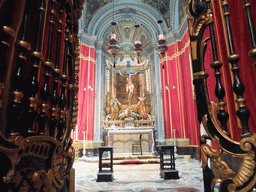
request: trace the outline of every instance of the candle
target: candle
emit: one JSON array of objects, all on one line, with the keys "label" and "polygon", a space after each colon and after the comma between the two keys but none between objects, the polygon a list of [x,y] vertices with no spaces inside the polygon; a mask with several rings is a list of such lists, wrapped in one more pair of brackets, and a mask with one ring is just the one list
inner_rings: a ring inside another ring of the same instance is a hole
[{"label": "candle", "polygon": [[111,34],[111,39],[116,39],[116,34]]},{"label": "candle", "polygon": [[164,35],[162,34],[159,35],[159,40],[163,40],[164,39]]},{"label": "candle", "polygon": [[74,139],[78,140],[78,125],[76,125],[76,138]]},{"label": "candle", "polygon": [[173,135],[174,139],[174,153],[177,154],[177,150],[176,139],[176,135],[175,134],[176,130],[174,129],[173,128],[174,137]]},{"label": "candle", "polygon": [[136,39],[135,44],[141,44],[141,41],[137,40]]},{"label": "candle", "polygon": [[85,135],[86,131],[83,131],[83,154],[84,158],[86,155],[86,151],[85,147],[86,147],[85,139]]},{"label": "candle", "polygon": [[73,139],[74,137],[74,132],[72,128],[71,135],[70,137]]},{"label": "candle", "polygon": [[85,142],[85,135],[86,131],[83,131],[84,135],[83,149],[83,156],[85,159],[86,153],[86,152],[85,145],[86,147]]}]

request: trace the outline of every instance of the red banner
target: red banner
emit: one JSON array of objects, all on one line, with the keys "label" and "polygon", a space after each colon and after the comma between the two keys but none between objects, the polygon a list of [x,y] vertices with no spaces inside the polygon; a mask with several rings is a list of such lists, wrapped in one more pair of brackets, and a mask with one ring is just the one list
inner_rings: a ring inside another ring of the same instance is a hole
[{"label": "red banner", "polygon": [[78,120],[78,140],[83,140],[83,136],[85,131],[85,140],[93,140],[94,126],[94,112],[95,90],[95,49],[87,46],[85,45],[80,45],[80,61],[79,82],[79,86],[78,99],[79,103]]}]

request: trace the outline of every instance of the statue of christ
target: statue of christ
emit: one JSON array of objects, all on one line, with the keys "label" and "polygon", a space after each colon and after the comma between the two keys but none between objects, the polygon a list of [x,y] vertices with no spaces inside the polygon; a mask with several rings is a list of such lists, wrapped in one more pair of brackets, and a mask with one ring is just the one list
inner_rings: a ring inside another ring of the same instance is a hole
[{"label": "statue of christ", "polygon": [[133,91],[134,87],[134,85],[132,81],[132,75],[135,75],[140,72],[137,72],[133,74],[129,73],[131,74],[124,73],[126,72],[122,73],[118,70],[117,70],[121,76],[125,78],[127,82],[126,85],[126,91],[128,95],[128,104],[130,104]]}]

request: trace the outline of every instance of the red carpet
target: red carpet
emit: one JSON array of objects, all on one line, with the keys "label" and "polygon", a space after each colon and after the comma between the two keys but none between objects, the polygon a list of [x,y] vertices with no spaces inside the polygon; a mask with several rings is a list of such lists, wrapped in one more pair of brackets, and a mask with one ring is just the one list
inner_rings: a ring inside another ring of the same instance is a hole
[{"label": "red carpet", "polygon": [[120,163],[121,164],[141,164],[143,163],[139,160],[125,160]]}]

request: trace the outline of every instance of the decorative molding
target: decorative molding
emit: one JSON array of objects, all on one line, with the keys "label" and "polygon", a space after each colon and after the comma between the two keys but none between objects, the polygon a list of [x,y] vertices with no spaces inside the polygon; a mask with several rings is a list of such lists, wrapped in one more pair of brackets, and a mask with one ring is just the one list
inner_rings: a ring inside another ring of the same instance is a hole
[{"label": "decorative molding", "polygon": [[181,26],[180,24],[179,29],[175,29],[171,31],[172,32],[167,35],[166,35],[165,39],[167,42],[168,47],[171,44],[175,43],[175,42],[180,40],[183,39],[183,38],[186,33],[188,29],[188,20],[187,22],[188,16],[185,16],[181,23]]},{"label": "decorative molding", "polygon": [[95,43],[97,42],[97,37],[95,36],[91,36],[87,34],[82,30],[79,30],[78,36],[80,40],[80,44],[85,44],[83,45],[95,47]]},{"label": "decorative molding", "polygon": [[96,51],[100,51],[99,50],[101,51],[103,46],[104,46],[104,41],[97,41],[96,46]]}]

